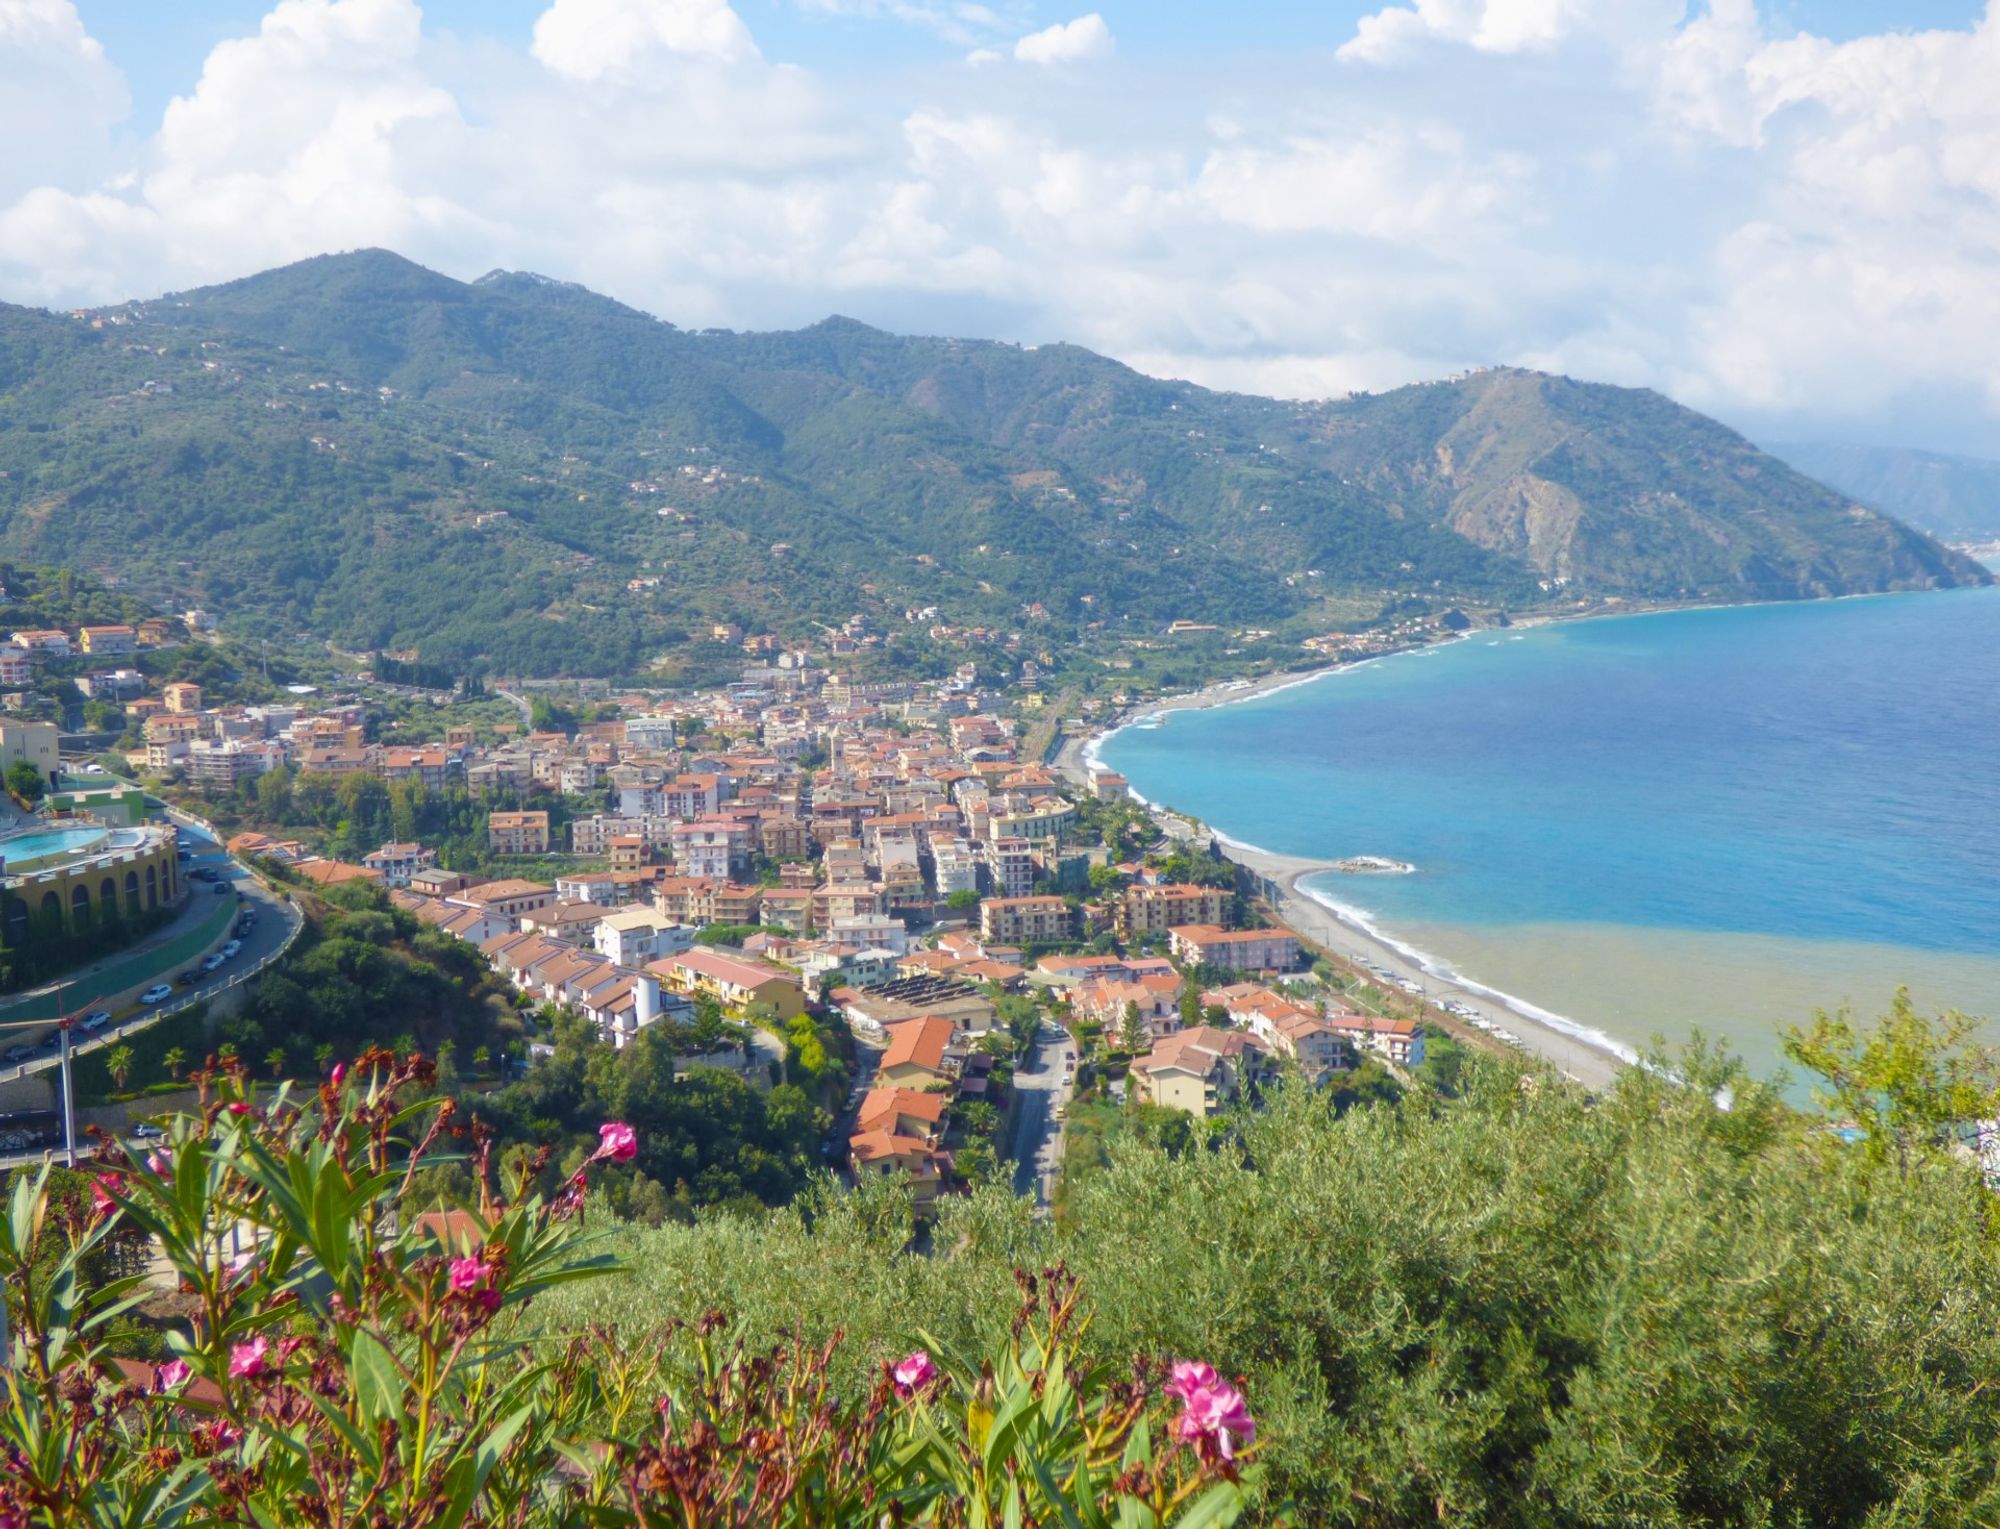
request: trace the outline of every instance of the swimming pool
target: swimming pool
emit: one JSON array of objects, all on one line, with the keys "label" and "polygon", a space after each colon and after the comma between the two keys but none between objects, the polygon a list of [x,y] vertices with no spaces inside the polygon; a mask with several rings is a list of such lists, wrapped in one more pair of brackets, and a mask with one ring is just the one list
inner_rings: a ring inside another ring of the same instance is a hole
[{"label": "swimming pool", "polygon": [[14,873],[31,865],[43,864],[97,847],[108,837],[109,831],[100,825],[26,832],[0,841],[0,865]]}]

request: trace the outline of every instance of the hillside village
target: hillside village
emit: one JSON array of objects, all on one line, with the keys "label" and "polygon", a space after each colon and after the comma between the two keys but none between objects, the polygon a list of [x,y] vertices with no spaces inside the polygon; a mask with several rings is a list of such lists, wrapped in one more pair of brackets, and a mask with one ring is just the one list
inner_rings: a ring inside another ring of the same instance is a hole
[{"label": "hillside village", "polygon": [[[617,1047],[662,1019],[686,1025],[706,1006],[737,1028],[700,1062],[760,1072],[805,1014],[843,1020],[862,1064],[841,1128],[853,1172],[905,1176],[920,1206],[958,1185],[968,1121],[984,1152],[1008,1113],[1010,1075],[1043,1024],[1060,1023],[1076,1044],[1045,1129],[1059,1136],[1064,1103],[1079,1086],[1201,1118],[1231,1108],[1290,1065],[1318,1082],[1346,1076],[1366,1057],[1400,1068],[1423,1062],[1426,1036],[1414,1019],[1364,1012],[1316,976],[1296,934],[1264,923],[1228,861],[1169,841],[1115,773],[1093,766],[1073,779],[1042,763],[1006,698],[982,687],[971,664],[941,682],[858,680],[826,666],[833,656],[791,649],[753,652],[738,682],[695,696],[609,695],[573,727],[517,725],[445,726],[435,741],[401,746],[371,740],[376,702],[365,689],[251,705],[217,703],[184,681],[123,702],[139,715],[145,743],[125,763],[188,808],[245,825],[228,837],[229,852],[307,890],[368,882],[422,922],[469,944],[526,1003],[582,1016]],[[466,803],[483,832],[483,852],[450,855],[417,831],[342,857],[323,834],[261,820],[267,782],[300,797],[327,791],[365,817],[367,801]],[[14,646],[30,656],[56,646],[113,659],[139,632],[14,633]],[[63,800],[88,811],[88,788]]]}]

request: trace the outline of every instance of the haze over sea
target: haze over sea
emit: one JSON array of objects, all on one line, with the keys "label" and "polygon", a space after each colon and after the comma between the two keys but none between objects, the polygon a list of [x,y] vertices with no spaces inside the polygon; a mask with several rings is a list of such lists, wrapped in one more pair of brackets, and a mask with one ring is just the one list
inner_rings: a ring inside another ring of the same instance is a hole
[{"label": "haze over sea", "polygon": [[1700,1029],[1723,1037],[1761,1073],[1780,1066],[1780,1027],[1846,1001],[1872,1014],[1904,983],[1925,1003],[2000,1018],[2000,589],[1678,612],[1478,634],[1447,646],[1370,662],[1236,705],[1169,713],[1163,725],[1126,727],[1098,751],[1149,800],[1194,814],[1225,835],[1274,852],[1329,860],[1369,853],[1414,863],[1412,876],[1317,875],[1306,888],[1464,976],[1635,1045]]}]

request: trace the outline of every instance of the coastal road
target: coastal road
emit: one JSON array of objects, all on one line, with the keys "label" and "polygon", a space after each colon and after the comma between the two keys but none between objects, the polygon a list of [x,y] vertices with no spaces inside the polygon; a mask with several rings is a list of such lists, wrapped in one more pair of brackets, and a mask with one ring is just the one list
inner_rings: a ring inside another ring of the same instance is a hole
[{"label": "coastal road", "polygon": [[1048,1207],[1055,1175],[1060,1171],[1064,1127],[1056,1112],[1067,1105],[1074,1088],[1076,1043],[1060,1025],[1045,1020],[1030,1051],[1017,1068],[1014,1079],[1014,1129],[1012,1152],[1016,1165],[1014,1188],[1018,1194],[1033,1194],[1039,1209]]},{"label": "coastal road", "polygon": [[[210,871],[216,880],[190,879],[191,896],[201,902],[228,897],[237,908],[239,918],[246,912],[256,913],[255,928],[242,937],[239,953],[211,972],[200,972],[200,964],[163,966],[154,977],[174,987],[173,995],[161,1006],[128,1005],[114,1014],[110,1025],[92,1034],[72,1031],[72,1055],[116,1045],[124,1036],[143,1029],[199,1000],[220,1001],[241,989],[244,977],[276,957],[295,935],[301,918],[297,909],[270,891],[201,830],[181,824],[181,841],[193,852],[184,869]],[[58,1065],[57,1031],[44,1019],[10,1027],[0,1038],[8,1045],[23,1044],[38,1047],[35,1055],[22,1063],[0,1067],[0,1081],[45,1071]],[[176,982],[182,970],[199,972],[199,980],[184,987]],[[216,885],[229,887],[228,893],[217,894]]]}]

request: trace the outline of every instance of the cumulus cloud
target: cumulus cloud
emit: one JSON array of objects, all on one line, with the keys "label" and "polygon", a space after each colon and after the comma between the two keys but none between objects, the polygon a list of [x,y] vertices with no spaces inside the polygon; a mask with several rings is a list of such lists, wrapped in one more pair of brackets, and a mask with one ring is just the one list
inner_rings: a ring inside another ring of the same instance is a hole
[{"label": "cumulus cloud", "polygon": [[1113,35],[1100,14],[1091,13],[1067,23],[1059,23],[1020,38],[1014,46],[1013,55],[1017,61],[1041,65],[1076,63],[1107,56],[1115,49]]},{"label": "cumulus cloud", "polygon": [[1685,0],[1413,0],[1413,4],[1388,7],[1360,20],[1355,37],[1338,51],[1342,60],[1379,63],[1407,60],[1426,42],[1460,43],[1486,53],[1509,54],[1546,50],[1567,39],[1588,33],[1623,39],[1652,34],[1681,18]]},{"label": "cumulus cloud", "polygon": [[727,0],[556,0],[534,23],[532,51],[538,60],[558,74],[586,83],[614,79],[644,79],[666,62],[693,57],[732,63],[756,59],[759,51],[750,33]]},{"label": "cumulus cloud", "polygon": [[111,133],[130,108],[124,77],[85,29],[70,0],[0,0],[0,146],[0,198],[19,194],[44,181],[66,182],[99,173],[106,167]]},{"label": "cumulus cloud", "polygon": [[[460,276],[506,264],[577,280],[686,324],[781,325],[841,310],[907,328],[1079,341],[1167,375],[1294,396],[1381,387],[1495,360],[1662,388],[1742,424],[1841,425],[1976,448],[2000,413],[2000,288],[1988,278],[2000,220],[2000,23],[1832,41],[1774,27],[1749,0],[1711,0],[1686,17],[1678,0],[1405,0],[1365,19],[1339,58],[1213,59],[1196,78],[1141,59],[1079,93],[1054,69],[1014,67],[853,78],[771,60],[726,0],[546,0],[528,46],[447,39],[428,30],[417,0],[277,0],[255,30],[223,42],[157,121],[130,121],[124,81],[65,0],[0,0],[0,299],[65,304],[111,300],[235,276],[325,250],[380,243]],[[810,0],[823,11],[916,25],[955,56],[968,36],[998,63],[1061,64],[1110,52],[1111,32],[1095,13],[1024,37],[1017,10],[940,0]]]}]

